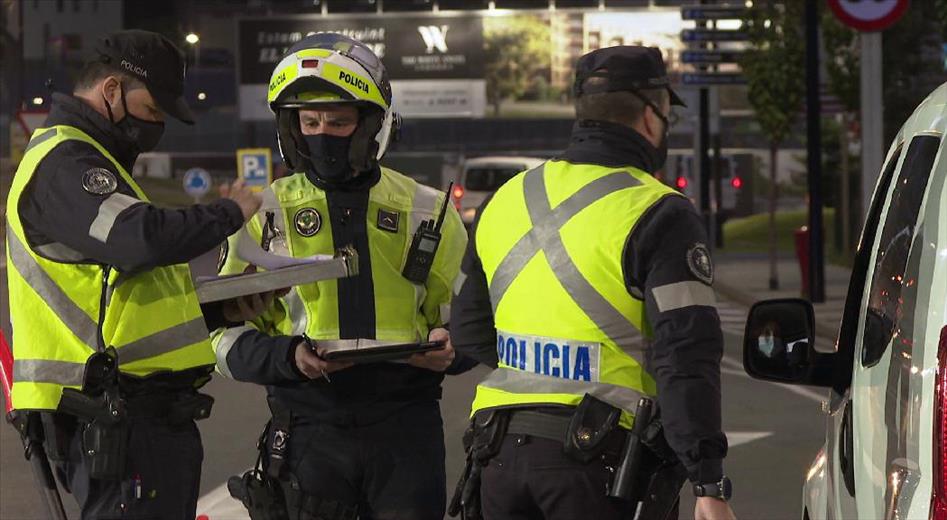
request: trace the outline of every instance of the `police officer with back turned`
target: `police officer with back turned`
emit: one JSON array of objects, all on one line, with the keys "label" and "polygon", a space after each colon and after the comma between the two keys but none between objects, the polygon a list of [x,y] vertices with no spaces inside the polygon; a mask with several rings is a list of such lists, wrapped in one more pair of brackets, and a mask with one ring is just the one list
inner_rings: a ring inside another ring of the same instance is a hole
[{"label": "police officer with back turned", "polygon": [[694,516],[699,520],[731,519],[730,483],[721,470],[728,444],[721,428],[719,365],[723,343],[712,287],[713,269],[702,224],[690,201],[651,176],[665,164],[672,105],[684,105],[672,90],[659,49],[621,45],[594,51],[578,59],[574,89],[577,120],[568,149],[559,157],[518,175],[501,187],[485,205],[472,231],[451,311],[452,336],[457,350],[495,368],[477,388],[468,438],[468,466],[456,497],[456,510],[488,519],[676,518],[678,492],[688,476],[698,497]]},{"label": "police officer with back turned", "polygon": [[259,208],[259,198],[239,182],[222,190],[221,201],[182,209],[162,209],[152,205],[130,173],[139,154],[153,149],[162,137],[165,115],[193,125],[193,115],[182,97],[185,68],[183,55],[167,38],[145,31],[124,31],[107,35],[95,47],[95,57],[82,68],[72,95],[54,94],[51,112],[43,127],[34,133],[16,173],[8,199],[7,255],[14,356],[12,399],[21,433],[44,440],[62,486],[76,497],[83,518],[131,518],[194,519],[199,490],[202,447],[195,420],[208,417],[213,399],[196,391],[209,380],[215,361],[208,331],[223,322],[245,320],[266,304],[260,298],[202,309],[195,294],[187,262],[217,247]]}]

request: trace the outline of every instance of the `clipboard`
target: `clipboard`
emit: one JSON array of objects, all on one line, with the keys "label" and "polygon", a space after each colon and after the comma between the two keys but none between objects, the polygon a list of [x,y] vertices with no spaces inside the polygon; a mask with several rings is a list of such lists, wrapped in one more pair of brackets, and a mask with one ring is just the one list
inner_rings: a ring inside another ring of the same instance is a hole
[{"label": "clipboard", "polygon": [[259,272],[196,278],[194,286],[200,303],[205,303],[229,299],[241,296],[278,290],[322,280],[350,277],[358,274],[358,256],[353,247],[340,248],[331,259],[313,260],[271,270]]},{"label": "clipboard", "polygon": [[442,340],[408,343],[385,343],[372,340],[337,340],[333,341],[315,341],[317,348],[321,347],[326,350],[320,355],[324,360],[331,361],[352,362],[356,364],[404,359],[414,354],[444,349],[446,342]]}]

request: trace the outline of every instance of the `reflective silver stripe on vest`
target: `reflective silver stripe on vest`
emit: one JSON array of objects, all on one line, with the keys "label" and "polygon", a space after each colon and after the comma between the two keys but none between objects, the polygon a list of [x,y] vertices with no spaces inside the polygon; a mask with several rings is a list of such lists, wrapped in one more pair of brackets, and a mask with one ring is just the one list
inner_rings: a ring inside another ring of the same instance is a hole
[{"label": "reflective silver stripe on vest", "polygon": [[209,336],[203,316],[152,334],[118,348],[118,359],[120,364],[125,364],[153,357],[174,351],[202,341],[208,340]]},{"label": "reflective silver stripe on vest", "polygon": [[633,414],[636,409],[638,401],[644,394],[629,388],[606,383],[597,383],[577,381],[551,377],[524,371],[506,368],[496,368],[479,384],[483,387],[497,389],[518,394],[565,394],[579,396],[588,393],[610,404]]},{"label": "reflective silver stripe on vest", "polygon": [[37,383],[48,383],[69,386],[81,386],[83,383],[85,364],[55,360],[21,359],[15,359],[13,369],[13,377],[14,383],[22,382]]},{"label": "reflective silver stripe on vest", "polygon": [[52,260],[60,262],[77,262],[87,259],[87,256],[61,243],[55,242],[33,247],[34,252],[43,257]]},{"label": "reflective silver stripe on vest", "polygon": [[8,228],[7,239],[9,253],[12,264],[17,271],[60,320],[66,328],[88,347],[94,350],[97,343],[97,324],[79,307],[66,294],[50,277],[27,251],[17,235],[12,230]]},{"label": "reflective silver stripe on vest", "polygon": [[651,290],[659,311],[664,312],[692,306],[714,306],[716,302],[714,292],[710,286],[698,281],[683,281],[657,287]]},{"label": "reflective silver stripe on vest", "polygon": [[90,226],[89,235],[105,244],[119,214],[128,208],[143,201],[127,195],[119,193],[112,193],[99,207],[98,215]]},{"label": "reflective silver stripe on vest", "polygon": [[301,297],[297,288],[293,287],[283,299],[287,307],[287,311],[292,325],[291,335],[301,335],[307,331],[308,325],[308,316],[306,310],[306,306]]},{"label": "reflective silver stripe on vest", "polygon": [[249,331],[256,330],[248,326],[239,326],[225,330],[221,335],[216,344],[215,353],[217,361],[217,370],[226,377],[233,379],[233,376],[227,361],[227,357],[230,351],[240,336]]},{"label": "reflective silver stripe on vest", "polygon": [[550,208],[543,172],[543,164],[526,173],[524,180],[524,197],[533,228],[516,243],[499,264],[490,283],[491,300],[495,313],[498,304],[511,284],[528,263],[539,251],[543,251],[553,273],[573,300],[608,338],[619,346],[629,345],[639,334],[637,328],[597,291],[583,275],[569,255],[560,236],[560,229],[573,217],[583,210],[609,194],[642,184],[627,172],[619,171],[601,177],[584,186],[554,209]]},{"label": "reflective silver stripe on vest", "polygon": [[34,148],[38,146],[44,142],[57,135],[58,131],[56,128],[50,128],[44,132],[32,138],[25,149],[24,154]]}]

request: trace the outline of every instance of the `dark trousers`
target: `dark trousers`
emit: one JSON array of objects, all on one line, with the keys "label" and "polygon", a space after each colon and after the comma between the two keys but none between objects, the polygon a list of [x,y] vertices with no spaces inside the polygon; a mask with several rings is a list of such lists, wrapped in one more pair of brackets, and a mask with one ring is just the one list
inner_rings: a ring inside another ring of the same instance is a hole
[{"label": "dark trousers", "polygon": [[[433,401],[411,404],[376,422],[364,425],[340,425],[325,421],[300,417],[294,418],[289,440],[288,473],[297,483],[300,491],[313,497],[357,506],[360,520],[443,520],[446,508],[445,471],[445,453],[442,422],[438,402]],[[300,510],[300,504],[287,503],[290,519],[313,519],[313,515]]]},{"label": "dark trousers", "polygon": [[[498,454],[488,462],[482,473],[481,498],[484,520],[570,520],[584,518],[599,520],[628,520],[634,517],[634,512],[628,502],[606,497],[606,488],[612,475],[600,458],[584,464],[564,454],[561,442],[519,434],[506,435]],[[676,510],[668,520],[678,518]]]},{"label": "dark trousers", "polygon": [[120,481],[91,479],[81,455],[81,433],[75,432],[70,441],[68,459],[56,464],[60,480],[76,499],[80,507],[82,519],[120,519],[191,520],[195,518],[199,489],[203,449],[198,428],[192,420],[174,426],[158,418],[129,417],[129,439],[124,476]]}]

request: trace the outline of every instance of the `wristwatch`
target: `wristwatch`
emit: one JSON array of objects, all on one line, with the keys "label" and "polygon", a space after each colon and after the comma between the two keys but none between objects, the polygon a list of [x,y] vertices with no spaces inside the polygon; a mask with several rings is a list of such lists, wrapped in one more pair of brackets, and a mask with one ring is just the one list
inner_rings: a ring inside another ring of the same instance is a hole
[{"label": "wristwatch", "polygon": [[719,482],[713,483],[694,484],[693,489],[695,497],[709,497],[716,498],[727,501],[732,497],[732,485],[730,479],[724,475]]}]

